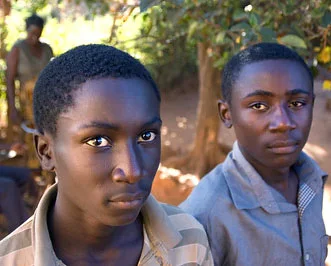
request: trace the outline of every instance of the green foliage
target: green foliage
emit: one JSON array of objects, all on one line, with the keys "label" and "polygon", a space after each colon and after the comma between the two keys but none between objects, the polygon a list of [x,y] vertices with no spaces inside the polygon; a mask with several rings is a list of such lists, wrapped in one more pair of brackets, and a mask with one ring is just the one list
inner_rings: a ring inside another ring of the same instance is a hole
[{"label": "green foliage", "polygon": [[[138,9],[119,27],[117,28],[116,37],[111,43],[117,47],[128,52],[143,62],[150,71],[161,89],[164,90],[172,87],[177,80],[196,69],[196,59],[195,46],[191,45],[186,42],[186,37],[180,35],[181,33],[177,32],[166,23],[163,11],[160,7],[156,7],[144,13],[140,13]],[[158,28],[152,26],[156,23],[159,23]],[[175,33],[172,37],[170,32]]]},{"label": "green foliage", "polygon": [[[204,42],[208,42],[212,51],[211,56],[215,57],[215,66],[221,69],[232,54],[249,45],[254,43],[263,41],[268,42],[279,42],[289,46],[295,49],[304,56],[309,57],[315,57],[314,48],[329,45],[331,40],[330,35],[331,6],[326,1],[318,0],[314,1],[306,0],[299,1],[295,0],[283,1],[255,0],[250,1],[246,0],[235,1],[227,0],[218,1],[214,0],[191,0],[179,1],[141,0],[142,11],[146,10],[151,17],[152,25],[148,28],[154,27],[158,29],[161,25],[167,25],[167,29],[162,29],[163,33],[171,37],[172,41],[180,32],[180,36],[185,35],[190,43]],[[162,9],[162,24],[159,17],[153,17],[154,13],[149,10]],[[217,51],[221,50],[221,54]]]},{"label": "green foliage", "polygon": [[300,48],[306,49],[307,47],[304,40],[297,36],[292,34],[290,34],[279,38],[279,41],[284,44],[290,46]]}]

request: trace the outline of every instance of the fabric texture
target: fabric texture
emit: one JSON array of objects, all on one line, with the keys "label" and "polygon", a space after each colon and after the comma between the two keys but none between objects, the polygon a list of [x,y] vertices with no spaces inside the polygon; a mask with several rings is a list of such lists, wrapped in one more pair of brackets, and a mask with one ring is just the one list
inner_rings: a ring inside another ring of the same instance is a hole
[{"label": "fabric texture", "polygon": [[277,191],[266,183],[244,157],[239,148],[236,141],[233,150],[227,157],[225,161],[205,176],[186,201],[180,205],[182,209],[196,217],[203,225],[207,233],[214,260],[215,265],[252,265],[256,266],[269,265],[289,265],[293,266],[300,265],[311,266],[323,265],[326,258],[328,238],[326,234],[322,216],[323,187],[327,176],[312,159],[302,152],[293,168],[299,178],[299,188],[297,200],[298,206],[290,203]]},{"label": "fabric texture", "polygon": [[[140,260],[138,265],[144,266],[167,265],[183,265],[187,266],[192,265],[213,265],[211,254],[209,247],[207,238],[202,226],[192,216],[185,213],[177,207],[159,203],[150,195],[141,211],[144,225],[144,243]],[[46,191],[39,204],[34,215],[16,230],[0,242],[0,265],[9,266],[57,266],[64,265],[56,256],[52,246],[47,226],[47,212],[51,203],[55,199],[57,192],[57,185],[55,184]]]}]

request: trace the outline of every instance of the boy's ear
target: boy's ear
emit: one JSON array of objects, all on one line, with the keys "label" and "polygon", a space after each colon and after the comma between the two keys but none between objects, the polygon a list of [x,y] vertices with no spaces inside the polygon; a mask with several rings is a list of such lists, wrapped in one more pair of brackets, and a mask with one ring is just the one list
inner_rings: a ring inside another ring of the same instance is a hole
[{"label": "boy's ear", "polygon": [[232,120],[229,105],[226,101],[222,100],[218,100],[218,111],[220,119],[222,120],[224,124],[227,128],[231,128],[232,126]]},{"label": "boy's ear", "polygon": [[42,169],[49,171],[53,171],[55,168],[52,147],[52,142],[50,137],[48,134],[44,134],[38,133],[39,134],[34,134],[34,142],[35,148],[37,155],[42,167]]}]

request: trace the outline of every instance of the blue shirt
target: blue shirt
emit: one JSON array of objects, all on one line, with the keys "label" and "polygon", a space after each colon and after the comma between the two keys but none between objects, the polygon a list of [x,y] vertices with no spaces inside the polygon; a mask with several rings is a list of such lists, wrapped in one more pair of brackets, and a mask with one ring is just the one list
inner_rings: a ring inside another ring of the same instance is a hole
[{"label": "blue shirt", "polygon": [[302,152],[293,168],[299,178],[298,205],[290,203],[277,191],[266,183],[249,162],[245,159],[236,142],[233,147],[233,151],[228,155],[225,161],[204,177],[189,197],[180,207],[197,218],[203,225],[207,231],[215,265],[252,265],[256,266],[273,265],[310,265],[314,266],[323,265],[326,258],[328,238],[326,234],[322,214],[323,187],[327,176],[312,159]]}]

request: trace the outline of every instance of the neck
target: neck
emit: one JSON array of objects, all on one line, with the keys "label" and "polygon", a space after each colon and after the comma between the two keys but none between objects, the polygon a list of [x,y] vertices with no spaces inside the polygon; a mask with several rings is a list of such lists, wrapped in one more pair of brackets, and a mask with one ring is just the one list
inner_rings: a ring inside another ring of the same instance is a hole
[{"label": "neck", "polygon": [[40,43],[39,39],[37,42],[33,42],[28,39],[25,39],[26,44],[31,47],[33,48],[38,47],[39,47]]},{"label": "neck", "polygon": [[259,169],[256,169],[266,183],[282,194],[287,201],[294,204],[297,204],[297,196],[299,181],[297,176],[294,170],[290,168],[276,169],[264,169],[260,167]]},{"label": "neck", "polygon": [[60,259],[70,261],[70,257],[75,253],[75,257],[83,257],[87,254],[101,254],[106,253],[111,249],[116,250],[125,245],[129,245],[139,238],[143,239],[143,227],[142,218],[139,216],[133,223],[122,226],[112,226],[102,225],[97,223],[91,219],[86,219],[86,217],[75,217],[65,214],[61,205],[57,202],[55,202],[53,209],[50,210],[48,216],[48,226],[50,235],[55,252]]},{"label": "neck", "polygon": [[[242,151],[245,157],[259,174],[262,178],[267,184],[275,189],[284,196],[287,201],[291,203],[296,204],[297,200],[297,195],[298,187],[299,183],[298,178],[295,172],[291,166],[279,168],[271,168],[264,165],[256,161],[252,158],[248,156]],[[246,158],[248,157],[251,159],[249,160]]]}]

